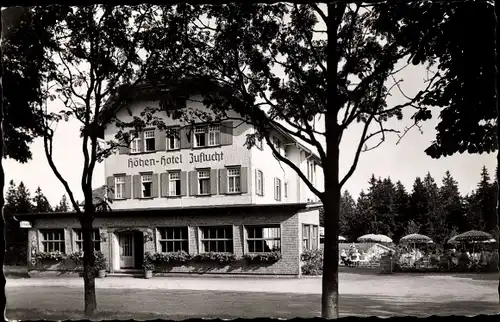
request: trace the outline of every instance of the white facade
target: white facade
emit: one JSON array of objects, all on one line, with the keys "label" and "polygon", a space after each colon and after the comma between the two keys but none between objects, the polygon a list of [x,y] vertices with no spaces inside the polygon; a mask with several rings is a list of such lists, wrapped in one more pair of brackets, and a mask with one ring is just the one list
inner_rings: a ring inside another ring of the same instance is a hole
[{"label": "white facade", "polygon": [[[146,128],[136,141],[131,144],[131,149],[122,148],[105,160],[105,170],[106,182],[113,192],[111,209],[160,208],[236,204],[263,204],[309,202],[317,202],[317,198],[295,172],[287,165],[277,160],[272,154],[271,148],[264,142],[260,145],[248,149],[245,145],[247,134],[253,133],[254,129],[250,126],[237,121],[223,121],[219,124],[196,124],[195,129],[165,115],[165,124],[169,127],[178,127],[180,135],[177,140],[168,138],[166,132],[153,128]],[[297,165],[319,190],[323,191],[322,171],[317,158],[281,132],[275,130],[271,139],[278,144],[282,154]],[[116,117],[123,122],[131,121],[134,116],[139,116],[145,107],[157,105],[158,102],[136,101],[128,107],[117,111]],[[112,123],[105,130],[104,137],[106,141],[113,140],[118,130]],[[209,111],[194,98],[187,102],[187,108]],[[206,132],[194,137],[201,131]],[[197,147],[197,143],[201,143],[202,147]]]}]

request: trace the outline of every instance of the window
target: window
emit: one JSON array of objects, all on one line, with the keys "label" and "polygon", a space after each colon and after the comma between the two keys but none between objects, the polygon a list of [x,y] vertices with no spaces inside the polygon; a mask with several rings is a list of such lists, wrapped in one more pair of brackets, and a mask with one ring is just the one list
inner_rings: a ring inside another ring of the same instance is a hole
[{"label": "window", "polygon": [[311,249],[314,250],[318,248],[319,228],[317,225],[313,225],[305,224],[304,223],[302,232],[303,248],[309,250]]},{"label": "window", "polygon": [[208,129],[208,145],[211,146],[215,146],[220,145],[220,126],[218,125],[210,125]]},{"label": "window", "polygon": [[148,152],[155,151],[155,131],[153,130],[148,130],[144,132],[145,148],[145,150],[143,151]]},{"label": "window", "polygon": [[125,193],[124,195],[125,189],[125,177],[123,176],[118,176],[120,177],[115,177],[115,187],[114,191],[115,199],[124,199],[125,197]]},{"label": "window", "polygon": [[312,231],[311,244],[313,250],[317,249],[318,247],[318,237],[319,239],[318,232],[318,227],[317,225],[313,225],[312,227]]},{"label": "window", "polygon": [[[76,251],[83,251],[83,233],[82,229],[74,229],[75,237]],[[100,243],[101,245],[100,234],[99,229],[94,229],[93,232],[94,249],[95,251],[99,251],[101,250]]]},{"label": "window", "polygon": [[302,235],[303,245],[303,249],[307,250],[310,249],[310,225],[303,225]]},{"label": "window", "polygon": [[284,185],[284,197],[287,198],[288,196],[288,182],[285,182]]},{"label": "window", "polygon": [[240,192],[240,168],[229,168],[227,174],[228,172],[228,192],[231,193],[235,193]]},{"label": "window", "polygon": [[144,198],[148,198],[152,197],[152,175],[150,174],[146,175],[142,175],[141,177],[142,187],[142,197]]},{"label": "window", "polygon": [[233,252],[233,238],[232,227],[201,227],[201,244],[202,252]]},{"label": "window", "polygon": [[247,244],[249,253],[281,251],[281,232],[279,226],[262,226],[260,227],[247,227]]},{"label": "window", "polygon": [[201,170],[203,171],[198,171],[198,194],[201,195],[206,195],[210,194],[210,171],[208,170]]},{"label": "window", "polygon": [[312,161],[307,161],[307,178],[310,182],[310,183],[314,185],[315,183],[315,163]]},{"label": "window", "polygon": [[64,229],[59,229],[55,230],[41,230],[42,240],[42,252],[54,252],[58,251],[64,253],[65,251],[65,244]]},{"label": "window", "polygon": [[255,141],[255,145],[258,149],[263,150],[263,143],[261,139],[256,139]]},{"label": "window", "polygon": [[161,252],[165,253],[166,252],[171,252],[184,251],[188,252],[188,227],[165,227],[158,229],[160,234],[159,243],[160,241]]},{"label": "window", "polygon": [[256,175],[256,192],[257,194],[262,196],[263,194],[264,189],[263,188],[263,173],[261,170],[257,170]]},{"label": "window", "polygon": [[181,194],[181,185],[180,172],[171,172],[173,173],[169,173],[169,196],[180,196]]},{"label": "window", "polygon": [[180,148],[180,138],[179,129],[169,129],[167,133],[167,150],[176,150]]},{"label": "window", "polygon": [[[131,144],[130,149],[131,153],[140,153],[140,142],[141,142],[140,138],[136,137],[131,141]],[[134,135],[135,137],[135,134],[131,134]]]},{"label": "window", "polygon": [[280,147],[281,147],[281,143],[280,141],[277,137],[273,137],[273,145],[279,154],[281,154]]},{"label": "window", "polygon": [[275,178],[275,200],[280,201],[281,201],[281,180],[277,178]]},{"label": "window", "polygon": [[202,147],[206,146],[206,127],[196,127],[194,131],[194,147]]}]

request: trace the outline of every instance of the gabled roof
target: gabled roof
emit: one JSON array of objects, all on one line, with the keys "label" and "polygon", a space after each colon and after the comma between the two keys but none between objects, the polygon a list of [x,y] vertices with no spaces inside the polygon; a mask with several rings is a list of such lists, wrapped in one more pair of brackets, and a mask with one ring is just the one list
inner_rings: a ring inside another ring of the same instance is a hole
[{"label": "gabled roof", "polygon": [[[173,80],[164,81],[155,85],[149,82],[143,82],[134,86],[128,85],[123,85],[116,90],[116,95],[105,103],[100,116],[103,119],[101,124],[108,124],[117,111],[128,103],[135,100],[145,99],[158,100],[164,95],[169,95],[172,97],[187,97],[209,91],[213,91],[224,92],[225,89],[215,81],[207,77],[201,77],[199,78],[184,78]],[[270,124],[274,129],[286,138],[295,143],[297,147],[313,157],[320,163],[320,157],[296,138],[288,133],[285,127],[276,122]],[[119,103],[115,98],[119,96],[123,100]]]}]

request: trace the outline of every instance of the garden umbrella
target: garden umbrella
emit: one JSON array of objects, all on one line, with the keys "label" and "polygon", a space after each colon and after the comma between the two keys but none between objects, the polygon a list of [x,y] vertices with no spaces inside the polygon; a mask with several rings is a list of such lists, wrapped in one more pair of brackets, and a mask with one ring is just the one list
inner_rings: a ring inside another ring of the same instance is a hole
[{"label": "garden umbrella", "polygon": [[[416,244],[419,243],[424,243],[426,244],[433,243],[432,239],[430,237],[420,234],[410,234],[406,236],[405,236],[400,239],[400,243],[413,243],[414,247],[415,250],[416,248]],[[416,254],[415,252],[415,258],[414,258],[416,261]]]},{"label": "garden umbrella", "polygon": [[346,238],[342,236],[338,236],[338,241],[346,241],[347,239]]},{"label": "garden umbrella", "polygon": [[481,231],[475,230],[472,230],[465,232],[454,237],[453,237],[455,241],[460,242],[472,242],[473,244],[473,254],[474,252],[474,244],[478,242],[484,242],[493,239],[493,237],[491,234]]},{"label": "garden umbrella", "polygon": [[378,234],[368,234],[362,236],[357,239],[358,242],[366,242],[385,243],[391,243],[392,241],[393,240],[389,237],[384,235]]}]

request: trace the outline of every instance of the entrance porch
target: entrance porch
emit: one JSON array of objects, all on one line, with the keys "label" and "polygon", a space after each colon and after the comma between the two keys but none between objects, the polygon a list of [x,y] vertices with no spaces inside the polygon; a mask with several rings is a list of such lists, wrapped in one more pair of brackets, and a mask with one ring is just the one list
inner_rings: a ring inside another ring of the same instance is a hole
[{"label": "entrance porch", "polygon": [[109,270],[112,273],[120,273],[139,271],[142,267],[145,249],[145,243],[149,240],[144,236],[147,236],[146,229],[134,228],[108,228],[108,231],[111,242],[109,244],[110,249],[109,252],[110,255],[108,260]]}]

